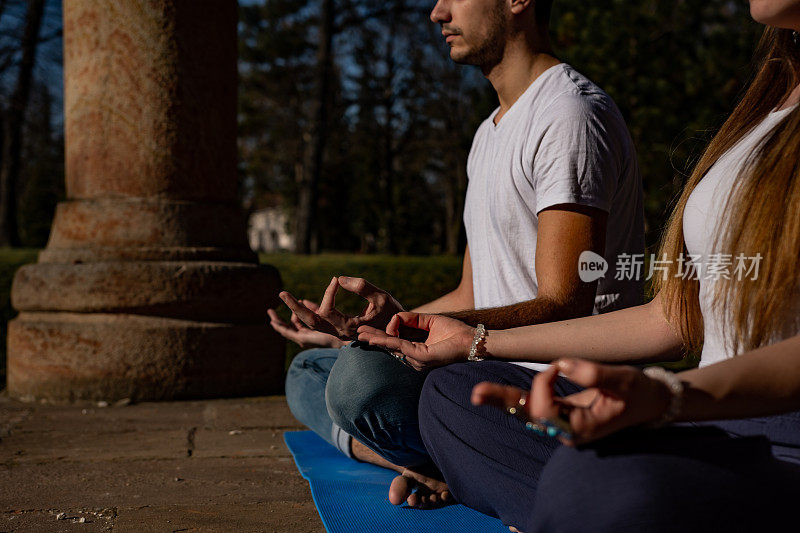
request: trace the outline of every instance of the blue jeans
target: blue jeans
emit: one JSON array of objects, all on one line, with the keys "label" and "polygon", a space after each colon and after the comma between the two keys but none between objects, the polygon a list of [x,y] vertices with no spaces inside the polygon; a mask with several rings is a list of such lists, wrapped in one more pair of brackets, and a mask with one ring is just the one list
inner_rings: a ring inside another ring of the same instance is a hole
[{"label": "blue jeans", "polygon": [[420,466],[430,462],[419,432],[418,409],[419,398],[426,374],[408,367],[384,350],[356,341],[339,349],[316,349],[304,351],[296,356],[289,369],[286,382],[286,396],[290,409],[296,418],[344,453],[350,456],[350,435],[393,464],[406,467]]},{"label": "blue jeans", "polygon": [[331,348],[320,348],[303,351],[293,359],[287,374],[285,390],[288,405],[295,418],[331,444],[350,457],[350,436],[334,424],[327,412],[325,405],[325,390],[329,374],[339,355],[339,349]]}]

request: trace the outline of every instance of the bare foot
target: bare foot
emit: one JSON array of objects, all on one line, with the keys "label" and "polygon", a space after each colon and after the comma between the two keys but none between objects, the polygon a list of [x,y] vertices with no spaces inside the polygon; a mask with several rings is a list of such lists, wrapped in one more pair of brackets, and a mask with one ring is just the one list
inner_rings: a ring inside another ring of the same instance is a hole
[{"label": "bare foot", "polygon": [[442,480],[407,469],[405,469],[400,476],[396,477],[391,483],[389,491],[389,499],[392,504],[399,505],[405,502],[412,508],[433,508],[440,507],[454,503],[447,484]]},{"label": "bare foot", "polygon": [[391,463],[355,439],[351,439],[351,452],[356,459],[396,471],[401,474],[392,481],[389,491],[389,499],[392,504],[400,505],[405,501],[410,507],[419,508],[429,508],[440,507],[454,503],[453,499],[445,482],[435,477],[438,473],[433,471],[421,473]]},{"label": "bare foot", "polygon": [[385,459],[369,448],[354,438],[351,441],[351,452],[354,458],[359,461],[369,463],[401,473],[404,469],[404,468],[394,464]]}]

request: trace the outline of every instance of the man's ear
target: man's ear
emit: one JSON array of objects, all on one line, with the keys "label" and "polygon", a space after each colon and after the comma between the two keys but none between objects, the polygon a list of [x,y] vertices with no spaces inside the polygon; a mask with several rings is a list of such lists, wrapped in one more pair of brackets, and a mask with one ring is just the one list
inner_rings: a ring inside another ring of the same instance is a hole
[{"label": "man's ear", "polygon": [[511,11],[515,16],[534,6],[537,0],[511,0]]}]

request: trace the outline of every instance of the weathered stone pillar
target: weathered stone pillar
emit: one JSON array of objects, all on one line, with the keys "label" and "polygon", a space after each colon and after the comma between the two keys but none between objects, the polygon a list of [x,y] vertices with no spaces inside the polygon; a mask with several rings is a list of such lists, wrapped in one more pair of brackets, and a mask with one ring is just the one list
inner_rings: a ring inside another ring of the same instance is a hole
[{"label": "weathered stone pillar", "polygon": [[39,263],[19,269],[12,287],[12,303],[21,314],[8,325],[8,390],[12,396],[49,399],[144,400],[263,394],[281,389],[285,344],[267,325],[266,308],[274,304],[280,283],[276,270],[257,265],[257,257],[247,246],[244,218],[237,201],[236,147],[237,49],[237,2],[233,0],[68,0],[63,2],[67,200],[58,206],[48,245],[39,255]]}]

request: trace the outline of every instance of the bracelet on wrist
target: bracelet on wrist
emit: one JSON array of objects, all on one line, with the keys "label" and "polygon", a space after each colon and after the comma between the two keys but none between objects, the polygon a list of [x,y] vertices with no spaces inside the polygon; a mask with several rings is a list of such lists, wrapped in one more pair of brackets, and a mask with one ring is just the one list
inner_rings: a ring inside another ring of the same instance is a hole
[{"label": "bracelet on wrist", "polygon": [[478,324],[476,329],[467,359],[469,361],[481,361],[485,358],[480,354],[485,353],[485,341],[487,334],[484,324]]},{"label": "bracelet on wrist", "polygon": [[661,418],[647,425],[650,427],[657,428],[670,423],[675,420],[680,413],[682,407],[684,388],[683,383],[676,374],[661,367],[654,366],[646,368],[642,371],[649,378],[663,383],[668,389],[671,395],[669,405]]}]

